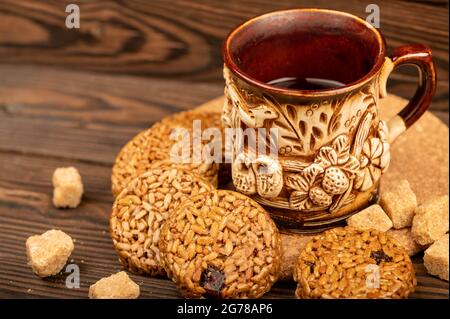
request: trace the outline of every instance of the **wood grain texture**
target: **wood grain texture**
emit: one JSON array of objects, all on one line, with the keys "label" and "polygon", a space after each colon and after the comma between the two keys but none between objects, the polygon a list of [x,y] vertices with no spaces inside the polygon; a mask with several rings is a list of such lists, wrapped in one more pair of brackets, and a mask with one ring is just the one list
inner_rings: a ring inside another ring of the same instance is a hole
[{"label": "wood grain texture", "polygon": [[[177,0],[79,1],[81,14],[81,29],[69,29],[65,27],[65,6],[72,1],[49,0],[2,0],[0,4],[0,63],[55,65],[67,68],[88,70],[162,78],[173,78],[205,82],[222,82],[221,67],[222,62],[220,50],[222,41],[233,27],[253,16],[269,11],[303,6],[342,10],[366,17],[366,5],[374,1],[354,0],[339,1],[311,0],[299,3],[293,0],[268,1],[264,0],[249,0],[244,2],[237,0],[226,1],[214,0]],[[432,4],[420,2],[390,1],[376,1],[380,8],[381,28],[390,50],[403,44],[412,43],[423,43],[431,46],[438,72],[438,87],[432,108],[439,111],[448,111],[448,5],[440,1]],[[413,68],[405,67],[391,75],[392,93],[405,97],[411,96],[418,79]]]},{"label": "wood grain texture", "polygon": [[[7,298],[44,298],[82,298],[87,297],[88,286],[100,278],[121,270],[107,230],[111,204],[113,199],[110,193],[110,163],[105,163],[67,157],[47,156],[30,152],[16,152],[0,151],[0,165],[2,172],[0,179],[0,240],[2,244],[0,251],[0,297]],[[61,228],[76,239],[76,248],[71,258],[81,269],[81,288],[72,290],[65,287],[65,274],[48,279],[36,278],[26,264],[24,244],[27,237],[34,234],[43,232],[50,228]],[[74,165],[81,171],[85,188],[85,192],[82,203],[78,208],[70,210],[55,209],[51,202],[52,187],[51,177],[55,167]],[[413,260],[418,280],[418,288],[411,298],[448,298],[448,283],[427,275],[422,263],[422,256],[418,255]],[[160,278],[149,278],[141,276],[131,276],[140,285],[142,298],[176,298],[181,297],[170,281]],[[264,297],[271,298],[293,298],[295,284],[291,282],[280,282]],[[201,106],[209,110],[220,109],[223,100],[220,98]],[[400,103],[391,97],[387,102],[398,109]],[[52,154],[59,148],[58,143],[46,151]],[[84,144],[81,140],[74,140],[71,145]],[[113,158],[115,154],[111,153],[109,157]]]},{"label": "wood grain texture", "polygon": [[32,66],[0,66],[0,140],[0,151],[19,152],[39,155],[70,158],[83,161],[112,165],[114,156],[126,142],[140,130],[148,127],[165,115],[188,108],[221,94],[224,89],[219,85],[213,86],[201,83],[192,84],[165,80],[145,79],[127,76],[110,76],[71,71],[64,71]]}]

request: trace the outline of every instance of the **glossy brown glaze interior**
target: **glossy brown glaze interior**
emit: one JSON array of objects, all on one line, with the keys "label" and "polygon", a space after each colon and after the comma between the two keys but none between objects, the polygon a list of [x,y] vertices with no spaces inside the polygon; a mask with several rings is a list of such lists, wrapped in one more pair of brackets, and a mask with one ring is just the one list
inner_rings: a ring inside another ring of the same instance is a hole
[{"label": "glossy brown glaze interior", "polygon": [[[248,21],[231,32],[224,45],[224,57],[226,65],[236,74],[248,82],[282,94],[284,90],[266,84],[272,80],[285,77],[295,77],[299,79],[310,78],[317,78],[337,81],[345,84],[344,88],[363,81],[376,73],[383,63],[385,52],[384,41],[379,32],[363,20],[355,16],[337,11],[316,9],[297,9],[275,12],[260,16]],[[335,88],[328,91],[336,91]]]}]

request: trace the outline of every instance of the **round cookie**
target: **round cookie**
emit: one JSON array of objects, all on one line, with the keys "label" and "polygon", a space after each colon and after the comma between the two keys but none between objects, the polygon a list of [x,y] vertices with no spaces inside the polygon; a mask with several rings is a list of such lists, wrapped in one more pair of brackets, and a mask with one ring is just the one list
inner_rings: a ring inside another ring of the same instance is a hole
[{"label": "round cookie", "polygon": [[[151,168],[153,163],[160,160],[170,162],[170,151],[172,147],[177,141],[171,140],[170,135],[173,128],[185,128],[190,132],[192,138],[192,126],[194,120],[201,120],[201,124],[202,130],[214,127],[221,128],[220,114],[212,112],[184,111],[165,118],[159,122],[155,123],[152,127],[140,133],[128,142],[119,153],[116,159],[113,167],[111,180],[112,184],[112,192],[115,197],[135,178],[144,173]],[[186,168],[198,174],[216,186],[218,181],[218,163],[213,163],[202,162],[198,163],[182,163]],[[208,143],[203,141],[204,144]]]},{"label": "round cookie", "polygon": [[174,281],[185,297],[193,298],[198,297],[243,298],[258,298],[268,291],[277,279],[281,261],[281,238],[275,225],[265,210],[251,198],[235,192],[226,190],[219,190],[199,195],[188,200],[182,204],[170,215],[162,229],[160,247],[164,267],[169,277]]},{"label": "round cookie", "polygon": [[313,237],[306,245],[300,253],[294,272],[294,278],[298,285],[296,291],[296,297],[301,299],[309,298],[405,298],[413,292],[417,283],[412,262],[404,249],[392,238],[384,233],[376,231],[359,231],[349,227],[332,229]]},{"label": "round cookie", "polygon": [[168,167],[154,168],[135,179],[117,196],[113,205],[110,221],[110,233],[116,250],[123,265],[132,272],[140,274],[157,275],[164,275],[164,270],[161,264],[161,258],[158,246],[161,228],[168,216],[183,200],[214,189],[213,185],[196,175],[178,167],[166,166]]}]

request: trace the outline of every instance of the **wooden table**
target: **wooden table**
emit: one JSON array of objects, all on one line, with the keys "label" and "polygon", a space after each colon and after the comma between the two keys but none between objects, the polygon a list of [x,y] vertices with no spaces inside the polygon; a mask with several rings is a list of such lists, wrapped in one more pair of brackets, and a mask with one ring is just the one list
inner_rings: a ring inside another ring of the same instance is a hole
[{"label": "wooden table", "polygon": [[[283,0],[275,1],[258,0],[236,1],[79,1],[81,12],[81,29],[65,29],[65,5],[74,1],[0,0],[0,298],[61,298],[86,297],[89,284],[120,269],[107,229],[112,199],[110,188],[111,167],[116,154],[127,140],[165,115],[192,107],[222,94],[220,45],[230,28],[252,16],[276,9],[296,7],[299,2]],[[448,124],[448,1],[432,0],[415,2],[393,1],[378,1],[381,13],[381,27],[390,48],[406,43],[417,42],[429,44],[433,50],[439,77],[438,89],[431,109],[442,121]],[[76,238],[76,248],[72,256],[81,271],[81,289],[65,288],[65,275],[43,280],[34,276],[26,263],[24,240],[30,235],[42,232],[50,228],[60,228]],[[85,195],[79,208],[71,210],[57,210],[51,204],[52,189],[51,178],[54,168],[72,165],[80,169],[85,187]],[[141,287],[141,296],[148,298],[176,298],[180,295],[168,280],[131,276]],[[411,96],[416,82],[414,72],[406,68],[394,74],[390,82],[391,92],[406,97]],[[365,7],[370,1],[336,1],[332,4],[325,0],[301,2],[302,6],[335,8],[366,16]],[[413,298],[448,298],[448,283],[423,284]],[[293,298],[294,283],[278,283],[266,297]]]}]

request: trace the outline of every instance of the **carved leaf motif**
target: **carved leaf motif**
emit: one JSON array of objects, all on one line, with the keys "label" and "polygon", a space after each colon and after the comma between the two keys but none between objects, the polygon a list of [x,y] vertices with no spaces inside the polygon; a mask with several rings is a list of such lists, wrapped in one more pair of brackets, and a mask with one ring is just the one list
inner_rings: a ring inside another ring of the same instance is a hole
[{"label": "carved leaf motif", "polygon": [[287,145],[292,147],[294,149],[299,150],[303,150],[303,146],[302,141],[292,130],[290,127],[285,127],[285,122],[280,120],[282,118],[278,118],[274,123],[278,128],[278,143],[279,147],[287,146]]},{"label": "carved leaf motif", "polygon": [[372,120],[373,116],[371,112],[368,112],[363,118],[360,122],[357,132],[355,136],[354,146],[353,151],[354,149],[353,154],[358,157],[360,154],[364,144],[368,136],[370,128],[372,124]]},{"label": "carved leaf motif", "polygon": [[348,160],[341,168],[347,172],[350,178],[354,178],[356,173],[358,172],[360,168],[360,164],[356,157],[352,156],[350,156]]},{"label": "carved leaf motif", "polygon": [[299,127],[301,135],[304,136],[306,134],[307,124],[305,121],[301,120],[299,123]]},{"label": "carved leaf motif", "polygon": [[286,180],[285,182],[287,186],[293,189],[300,191],[308,192],[311,186],[314,182],[318,174],[322,173],[323,169],[320,165],[316,164],[312,164],[304,169],[301,173],[297,174],[290,174],[286,175]]},{"label": "carved leaf motif", "polygon": [[353,188],[353,180],[351,180],[348,189],[347,187],[347,191],[340,195],[339,195],[338,199],[334,201],[329,210],[332,212],[336,211],[341,207],[342,207],[347,200],[347,199],[350,195]]},{"label": "carved leaf motif", "polygon": [[298,117],[296,108],[291,105],[279,105],[277,108],[279,115],[277,119],[275,119],[274,124],[278,128],[279,132],[279,146],[282,147],[288,145],[293,149],[299,151],[304,149],[302,141],[301,127],[296,123],[298,122],[297,117]]},{"label": "carved leaf motif", "polygon": [[331,147],[325,146],[321,148],[320,149],[315,160],[316,163],[319,163],[326,167],[326,166],[330,166],[336,164],[337,160],[337,156],[338,158],[336,151]]},{"label": "carved leaf motif", "polygon": [[316,140],[315,136],[312,134],[310,135],[309,148],[312,152],[313,151],[315,150]]},{"label": "carved leaf motif", "polygon": [[303,175],[309,183],[309,185],[312,185],[316,178],[318,174],[322,173],[324,170],[320,165],[316,164],[312,164],[303,170]]},{"label": "carved leaf motif", "polygon": [[342,206],[345,206],[351,203],[355,200],[356,197],[355,194],[351,194],[343,201]]},{"label": "carved leaf motif", "polygon": [[300,191],[295,191],[291,193],[289,200],[290,206],[301,210],[305,208],[305,205],[308,200],[308,194]]},{"label": "carved leaf motif", "polygon": [[286,180],[285,182],[286,186],[296,190],[299,191],[307,192],[309,188],[309,184],[307,180],[302,175],[298,174],[290,174],[286,176]]},{"label": "carved leaf motif", "polygon": [[283,136],[283,138],[292,142],[296,142],[297,140],[297,138],[292,136]]},{"label": "carved leaf motif", "polygon": [[342,116],[341,111],[346,102],[352,95],[351,93],[347,94],[344,98],[340,99],[334,99],[332,102],[333,114],[330,120],[328,128],[328,135],[330,135],[334,133],[340,128]]},{"label": "carved leaf motif", "polygon": [[361,93],[365,95],[363,98],[363,103],[367,105],[368,105],[367,109],[371,108],[376,107],[375,102],[374,94],[373,90],[372,85],[369,84],[362,88]]},{"label": "carved leaf motif", "polygon": [[328,135],[330,135],[334,133],[340,128],[341,122],[342,114],[338,114],[338,115],[332,117],[332,118],[330,121],[328,129]]},{"label": "carved leaf motif", "polygon": [[319,128],[315,126],[312,129],[312,134],[318,139],[322,139],[323,135],[323,133],[320,128]]},{"label": "carved leaf motif", "polygon": [[344,134],[342,134],[335,139],[332,144],[333,147],[336,151],[338,156],[340,156],[344,153],[349,153],[348,137]]},{"label": "carved leaf motif", "polygon": [[275,120],[274,124],[275,123],[279,128],[282,128],[286,130],[286,131],[290,131],[290,127],[286,121],[283,121],[285,120],[278,118],[280,119]]},{"label": "carved leaf motif", "polygon": [[295,107],[296,106],[290,105],[286,105],[286,109],[288,117],[294,121],[296,118],[297,113]]}]

